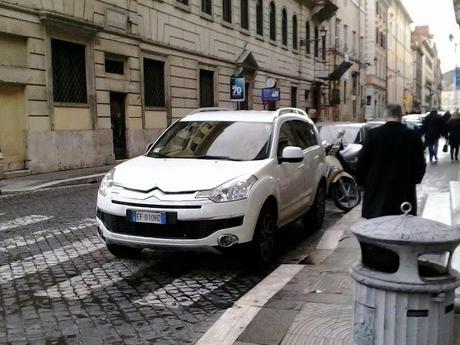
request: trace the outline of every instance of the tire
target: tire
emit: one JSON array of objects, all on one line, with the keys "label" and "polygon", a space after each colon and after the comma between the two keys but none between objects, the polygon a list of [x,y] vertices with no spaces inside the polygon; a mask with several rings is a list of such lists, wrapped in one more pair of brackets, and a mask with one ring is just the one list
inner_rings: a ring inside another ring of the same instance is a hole
[{"label": "tire", "polygon": [[121,245],[117,244],[109,243],[106,246],[110,253],[116,257],[121,258],[132,259],[136,259],[140,258],[141,254],[142,248],[138,248]]},{"label": "tire", "polygon": [[343,211],[347,212],[357,206],[361,201],[361,194],[359,188],[354,180],[349,178],[341,177],[334,185],[332,191],[332,197],[336,206]]},{"label": "tire", "polygon": [[256,265],[259,266],[266,267],[272,262],[276,255],[276,219],[272,212],[267,208],[263,208],[260,214],[257,222],[251,247],[251,255],[253,258]]},{"label": "tire", "polygon": [[325,214],[326,196],[326,190],[324,184],[319,184],[318,188],[316,193],[314,202],[309,210],[302,219],[303,224],[306,229],[311,229],[315,231],[321,228],[324,218]]}]

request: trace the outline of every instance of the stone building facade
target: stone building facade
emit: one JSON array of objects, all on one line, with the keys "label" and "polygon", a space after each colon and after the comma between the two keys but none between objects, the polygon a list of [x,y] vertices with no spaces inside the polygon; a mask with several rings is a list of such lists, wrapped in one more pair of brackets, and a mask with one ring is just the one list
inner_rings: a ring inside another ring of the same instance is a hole
[{"label": "stone building facade", "polygon": [[206,106],[237,107],[230,99],[230,78],[236,71],[245,77],[248,97],[240,108],[263,109],[260,90],[265,87],[268,79],[275,79],[281,92],[281,99],[276,106],[315,107],[325,111],[327,83],[322,78],[326,62],[320,50],[328,44],[319,36],[321,28],[338,8],[329,0],[289,0],[283,1],[253,0],[0,0],[0,46],[6,48],[0,50],[0,163],[6,172],[24,169],[36,173],[102,165],[142,153],[148,143],[154,140],[163,129],[195,108]]}]

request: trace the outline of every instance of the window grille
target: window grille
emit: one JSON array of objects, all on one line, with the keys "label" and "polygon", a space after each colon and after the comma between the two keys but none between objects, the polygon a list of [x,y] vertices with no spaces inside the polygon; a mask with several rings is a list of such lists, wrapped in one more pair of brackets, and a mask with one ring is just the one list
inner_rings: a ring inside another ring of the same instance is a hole
[{"label": "window grille", "polygon": [[248,30],[249,28],[249,15],[248,0],[240,0],[241,14],[241,27]]},{"label": "window grille", "polygon": [[53,88],[53,98],[55,102],[76,103],[87,103],[86,67],[85,50],[85,46],[56,39],[52,39],[51,43],[52,53]]},{"label": "window grille", "polygon": [[212,71],[204,70],[200,69],[200,107],[212,107],[215,105],[214,102],[214,72]]},{"label": "window grille", "polygon": [[298,48],[298,41],[297,24],[297,17],[295,14],[293,17],[293,24],[292,22],[293,28],[293,34],[292,38],[293,42],[293,49],[297,50]]},{"label": "window grille", "polygon": [[144,58],[144,98],[145,106],[152,106],[165,107],[165,98],[164,75],[164,62],[150,59]]},{"label": "window grille", "polygon": [[124,73],[124,65],[123,61],[115,60],[108,58],[106,58],[105,61],[105,72],[108,73],[118,74],[123,75]]},{"label": "window grille", "polygon": [[270,39],[274,41],[276,41],[276,8],[274,3],[273,0],[270,4]]},{"label": "window grille", "polygon": [[262,0],[257,0],[256,7],[256,29],[257,34],[263,36],[263,5]]},{"label": "window grille", "polygon": [[202,0],[202,11],[207,14],[212,15],[212,0]]},{"label": "window grille", "polygon": [[282,44],[286,46],[287,46],[288,40],[288,31],[287,14],[286,9],[283,9],[282,12]]},{"label": "window grille", "polygon": [[233,22],[232,21],[232,0],[222,0],[222,16],[223,20],[229,23]]}]

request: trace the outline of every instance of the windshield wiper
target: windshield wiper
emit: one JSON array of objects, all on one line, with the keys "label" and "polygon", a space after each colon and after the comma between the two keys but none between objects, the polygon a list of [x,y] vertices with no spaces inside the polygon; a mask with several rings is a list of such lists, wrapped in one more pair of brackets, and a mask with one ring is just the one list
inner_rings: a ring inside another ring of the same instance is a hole
[{"label": "windshield wiper", "polygon": [[241,161],[243,160],[239,159],[232,158],[228,156],[210,155],[200,155],[202,156],[197,156],[193,158],[202,159],[211,159],[222,160],[237,161]]}]

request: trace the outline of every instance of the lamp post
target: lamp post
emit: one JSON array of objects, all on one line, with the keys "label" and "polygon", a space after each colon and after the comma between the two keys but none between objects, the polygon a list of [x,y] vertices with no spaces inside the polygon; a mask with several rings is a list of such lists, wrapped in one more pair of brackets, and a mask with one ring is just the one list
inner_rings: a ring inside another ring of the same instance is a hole
[{"label": "lamp post", "polygon": [[457,82],[457,46],[460,46],[460,43],[454,41],[454,37],[451,33],[449,36],[449,40],[453,43],[454,47],[454,51],[455,67],[453,75],[453,110],[455,110],[459,108],[458,103]]}]

